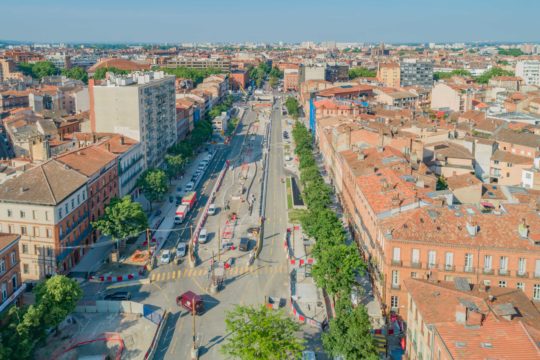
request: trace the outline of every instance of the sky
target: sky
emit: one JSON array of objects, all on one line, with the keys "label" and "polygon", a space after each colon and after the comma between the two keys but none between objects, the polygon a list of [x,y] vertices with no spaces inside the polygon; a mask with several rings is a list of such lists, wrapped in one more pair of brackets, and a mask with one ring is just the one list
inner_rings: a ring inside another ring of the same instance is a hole
[{"label": "sky", "polygon": [[83,0],[1,0],[0,23],[0,39],[39,42],[142,42],[146,43],[211,42],[292,42],[311,41],[364,42],[415,42],[524,41],[540,41],[540,0],[277,0]]}]

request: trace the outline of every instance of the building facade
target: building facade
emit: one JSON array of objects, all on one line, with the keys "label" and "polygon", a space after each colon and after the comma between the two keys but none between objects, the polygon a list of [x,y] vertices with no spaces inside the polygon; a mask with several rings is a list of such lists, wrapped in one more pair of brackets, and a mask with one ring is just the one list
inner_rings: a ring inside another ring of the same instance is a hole
[{"label": "building facade", "polygon": [[516,68],[515,70],[516,76],[521,77],[526,85],[531,85],[540,86],[540,60],[527,60],[525,61],[518,61],[516,64]]},{"label": "building facade", "polygon": [[411,59],[403,59],[400,64],[400,83],[402,87],[411,86],[420,86],[426,88],[431,88],[433,85],[433,63],[431,60]]},{"label": "building facade", "polygon": [[386,86],[393,88],[397,88],[401,86],[400,75],[401,77],[400,70],[400,65],[397,63],[379,63],[377,70],[377,80],[381,82]]},{"label": "building facade", "polygon": [[113,76],[101,85],[90,84],[90,118],[92,131],[122,134],[140,142],[143,148],[146,168],[159,167],[162,163],[168,148],[177,141],[176,124],[175,87],[175,77],[166,75],[161,72],[151,72],[149,73],[135,73],[125,76]]},{"label": "building facade", "polygon": [[19,244],[20,235],[12,234],[0,233],[0,314],[11,305],[17,303],[20,295],[21,295],[25,288],[21,278],[20,267]]}]

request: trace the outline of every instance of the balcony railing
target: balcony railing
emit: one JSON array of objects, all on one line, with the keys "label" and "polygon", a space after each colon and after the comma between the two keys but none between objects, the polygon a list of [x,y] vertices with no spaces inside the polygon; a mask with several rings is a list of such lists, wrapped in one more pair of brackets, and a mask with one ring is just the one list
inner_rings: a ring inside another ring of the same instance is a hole
[{"label": "balcony railing", "polygon": [[535,278],[539,279],[540,277],[540,272],[536,272],[535,270],[534,277]]},{"label": "balcony railing", "polygon": [[529,276],[529,273],[525,271],[517,271],[516,274],[517,277],[526,278],[530,277]]},{"label": "balcony railing", "polygon": [[493,275],[494,273],[494,269],[490,268],[484,268],[483,270],[483,274],[488,275]]},{"label": "balcony railing", "polygon": [[402,262],[401,260],[393,259],[392,260],[392,265],[395,266],[402,266]]},{"label": "balcony railing", "polygon": [[60,240],[62,240],[74,230],[74,229],[88,218],[88,212],[84,212],[83,215],[78,218],[77,221],[73,222],[70,227],[66,227],[65,232],[62,233],[60,237]]},{"label": "balcony railing", "polygon": [[454,272],[455,271],[455,267],[454,265],[446,264],[444,266],[444,271],[450,272]]},{"label": "balcony railing", "polygon": [[469,273],[473,273],[475,270],[475,268],[471,266],[464,266],[463,268],[463,272]]},{"label": "balcony railing", "polygon": [[506,269],[499,269],[498,271],[498,275],[501,276],[510,276],[510,271]]},{"label": "balcony railing", "polygon": [[412,268],[414,268],[421,269],[422,267],[422,263],[420,262],[413,262],[410,264]]},{"label": "balcony railing", "polygon": [[401,290],[401,286],[398,284],[393,284],[391,285],[392,289],[397,290]]}]

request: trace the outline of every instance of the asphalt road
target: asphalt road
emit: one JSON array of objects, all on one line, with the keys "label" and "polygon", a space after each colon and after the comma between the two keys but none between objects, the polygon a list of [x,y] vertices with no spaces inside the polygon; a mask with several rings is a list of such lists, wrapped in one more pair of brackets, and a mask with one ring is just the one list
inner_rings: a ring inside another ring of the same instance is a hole
[{"label": "asphalt road", "polygon": [[[286,206],[285,185],[280,181],[283,176],[283,150],[281,142],[281,109],[278,101],[277,110],[273,110],[271,115],[272,129],[270,137],[269,164],[266,211],[266,220],[263,236],[264,240],[263,247],[258,260],[250,267],[243,261],[236,264],[229,270],[222,290],[214,295],[209,292],[208,264],[204,262],[192,270],[185,264],[178,265],[174,264],[160,265],[154,272],[160,273],[159,280],[147,285],[132,286],[124,289],[130,291],[134,301],[155,305],[168,310],[170,315],[159,343],[156,355],[156,359],[189,359],[192,342],[192,317],[188,312],[176,305],[176,297],[187,290],[191,290],[203,296],[206,309],[205,313],[196,317],[196,343],[200,348],[200,359],[221,359],[225,357],[219,352],[220,345],[227,337],[225,322],[226,312],[238,304],[249,305],[263,304],[266,296],[289,297],[287,268],[283,245],[286,228]],[[196,209],[179,229],[170,235],[166,247],[173,248],[177,241],[187,241],[189,237],[189,224],[195,225],[206,200],[214,185],[220,170],[226,160],[238,160],[241,153],[248,125],[256,120],[256,113],[248,111],[244,117],[241,130],[232,140],[231,145],[220,148],[200,186],[201,196]],[[261,198],[259,182],[255,181],[251,191],[257,199]],[[221,192],[233,191],[234,187],[222,186]],[[208,231],[218,233],[219,229],[209,227]],[[259,126],[265,126],[267,122],[261,121]],[[210,227],[216,227],[209,222]],[[225,195],[218,193],[218,197]]]}]

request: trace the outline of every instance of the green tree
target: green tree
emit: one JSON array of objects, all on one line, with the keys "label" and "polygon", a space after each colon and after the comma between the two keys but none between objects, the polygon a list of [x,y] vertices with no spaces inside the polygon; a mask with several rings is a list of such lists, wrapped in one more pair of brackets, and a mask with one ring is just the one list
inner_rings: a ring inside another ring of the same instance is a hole
[{"label": "green tree", "polygon": [[161,70],[168,74],[174,75],[178,78],[191,79],[195,85],[200,83],[207,77],[214,74],[218,74],[224,72],[221,70],[216,68],[196,69],[189,68],[183,67],[178,67],[174,68],[161,68]]},{"label": "green tree", "polygon": [[145,196],[150,202],[150,206],[152,206],[152,203],[161,199],[163,195],[167,193],[168,189],[167,181],[167,177],[166,173],[162,170],[158,169],[149,169],[142,174],[138,180],[138,185],[141,189]]},{"label": "green tree", "polygon": [[79,80],[84,82],[85,84],[88,83],[88,75],[86,71],[83,68],[79,67],[74,67],[70,69],[63,69],[61,73],[65,76],[69,78]]},{"label": "green tree", "polygon": [[376,76],[376,72],[372,70],[370,70],[364,67],[357,67],[349,69],[349,77],[350,79],[354,79],[360,77],[374,77]]},{"label": "green tree", "polygon": [[112,237],[113,240],[119,241],[138,234],[148,227],[148,221],[140,203],[132,201],[130,196],[125,196],[122,198],[113,198],[106,208],[102,217],[96,221],[92,222],[92,226],[107,235]]},{"label": "green tree", "polygon": [[103,68],[99,68],[94,72],[93,77],[94,79],[99,80],[105,79],[106,73],[109,72],[120,75],[125,75],[129,73],[130,72],[126,70],[122,70],[115,67],[101,67]]},{"label": "green tree", "polygon": [[293,97],[288,97],[285,103],[285,105],[287,109],[288,114],[296,120],[299,116],[299,104],[297,99]]},{"label": "green tree", "polygon": [[43,324],[48,328],[56,328],[70,313],[74,311],[77,303],[82,297],[82,291],[78,283],[74,280],[62,275],[55,275],[46,281],[39,284],[35,290],[37,307],[43,316]]},{"label": "green tree", "polygon": [[453,70],[450,72],[436,72],[432,75],[434,75],[434,80],[448,79],[454,76],[458,76],[469,77],[471,76],[471,74],[468,70],[462,69],[455,69],[457,70]]},{"label": "green tree", "polygon": [[166,167],[167,165],[166,171],[169,178],[169,179],[176,178],[182,171],[186,163],[186,159],[180,154],[176,155],[172,155],[168,154],[165,157]]},{"label": "green tree", "polygon": [[358,359],[373,360],[379,359],[379,355],[373,337],[370,332],[371,326],[367,312],[362,305],[353,309],[348,298],[343,298],[338,301],[336,305],[336,310],[337,316],[329,322],[329,331],[323,334],[322,339],[324,349],[333,357],[341,356],[346,360],[354,360]]},{"label": "green tree", "polygon": [[18,69],[26,75],[28,75],[36,79],[41,80],[43,77],[48,76],[57,75],[59,72],[52,62],[48,61],[42,61],[34,63],[20,63],[17,65]]},{"label": "green tree", "polygon": [[281,311],[274,311],[262,306],[258,308],[243,306],[238,306],[233,310],[227,313],[226,321],[226,330],[230,335],[227,339],[227,343],[221,347],[222,353],[233,358],[245,360],[275,360],[298,359],[304,347],[303,340],[296,335],[300,328],[299,324],[288,317]]},{"label": "green tree", "polygon": [[444,190],[448,189],[448,184],[446,179],[444,176],[440,176],[437,178],[436,189],[437,190]]},{"label": "green tree", "polygon": [[477,83],[483,84],[487,84],[492,77],[503,76],[514,76],[514,73],[497,67],[493,67],[482,74],[475,79]]},{"label": "green tree", "polygon": [[352,287],[356,282],[356,275],[364,270],[364,264],[360,258],[357,250],[354,246],[350,246],[345,244],[341,244],[327,247],[324,251],[319,252],[316,263],[313,266],[312,275],[318,287],[326,289],[330,295],[336,295],[340,293],[349,296]]},{"label": "green tree", "polygon": [[498,53],[499,55],[508,56],[519,57],[517,56],[525,55],[525,54],[521,49],[513,48],[511,49],[498,49]]}]

